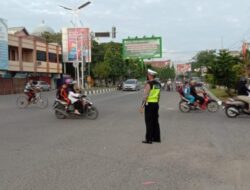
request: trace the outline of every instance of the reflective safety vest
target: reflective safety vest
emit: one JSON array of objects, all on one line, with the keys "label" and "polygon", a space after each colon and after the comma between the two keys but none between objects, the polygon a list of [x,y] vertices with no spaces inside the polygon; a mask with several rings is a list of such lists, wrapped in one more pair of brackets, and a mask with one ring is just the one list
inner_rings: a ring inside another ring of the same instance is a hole
[{"label": "reflective safety vest", "polygon": [[159,82],[155,81],[149,81],[148,84],[150,85],[151,89],[148,97],[147,100],[148,103],[158,103],[161,89],[161,84]]}]

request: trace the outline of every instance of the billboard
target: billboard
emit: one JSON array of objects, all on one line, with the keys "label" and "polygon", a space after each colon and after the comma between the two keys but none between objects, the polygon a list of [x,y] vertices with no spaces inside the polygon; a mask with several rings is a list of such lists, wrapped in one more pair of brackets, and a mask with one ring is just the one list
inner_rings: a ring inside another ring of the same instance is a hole
[{"label": "billboard", "polygon": [[0,18],[0,70],[7,70],[8,68],[8,32],[7,21],[4,19]]},{"label": "billboard", "polygon": [[65,28],[63,29],[62,30],[63,52],[63,61],[66,62],[73,62],[78,61],[76,60],[82,61],[82,57],[85,56],[86,63],[87,62],[91,62],[91,41],[90,32],[89,28]]},{"label": "billboard", "polygon": [[137,58],[145,59],[154,58],[162,58],[162,41],[161,37],[147,37],[143,38],[123,39],[123,57],[124,59]]},{"label": "billboard", "polygon": [[191,64],[178,64],[177,67],[177,73],[180,74],[184,74],[191,71]]}]

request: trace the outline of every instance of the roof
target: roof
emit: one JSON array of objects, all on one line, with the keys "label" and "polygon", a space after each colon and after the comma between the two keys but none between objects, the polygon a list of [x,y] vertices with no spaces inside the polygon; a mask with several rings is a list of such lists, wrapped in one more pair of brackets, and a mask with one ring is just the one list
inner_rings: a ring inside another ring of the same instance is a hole
[{"label": "roof", "polygon": [[[14,35],[16,36],[23,37],[25,36],[27,38],[34,39],[34,38],[39,41],[45,42],[46,40],[43,38],[39,36],[31,35],[29,33],[25,27],[21,26],[19,27],[14,27],[8,28],[8,34]],[[53,45],[57,45],[59,44],[55,44],[51,43]]]},{"label": "roof", "polygon": [[16,35],[18,33],[22,33],[22,32],[28,36],[29,34],[25,27],[21,26],[19,27],[14,27],[8,28],[8,33],[11,34]]},{"label": "roof", "polygon": [[34,29],[32,33],[33,35],[37,36],[41,36],[42,33],[46,32],[53,33],[51,34],[55,33],[53,29],[52,28],[48,26],[43,22],[43,23],[39,25],[35,28]]},{"label": "roof", "polygon": [[171,61],[170,60],[167,60],[163,61],[148,61],[144,63],[149,64],[153,67],[156,68],[164,68],[168,66],[170,66]]}]

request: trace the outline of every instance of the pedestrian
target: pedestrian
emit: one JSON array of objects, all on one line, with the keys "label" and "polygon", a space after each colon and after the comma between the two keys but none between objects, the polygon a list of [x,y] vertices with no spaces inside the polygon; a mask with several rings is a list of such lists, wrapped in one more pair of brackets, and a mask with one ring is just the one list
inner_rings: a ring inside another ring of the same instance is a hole
[{"label": "pedestrian", "polygon": [[153,142],[157,142],[160,143],[161,141],[160,133],[159,116],[159,102],[160,98],[161,84],[156,80],[155,79],[157,72],[154,71],[150,69],[148,69],[147,74],[147,78],[148,80],[144,88],[144,94],[142,104],[140,108],[140,112],[143,113],[144,110],[145,116],[146,131],[145,140],[141,143],[152,144]]}]

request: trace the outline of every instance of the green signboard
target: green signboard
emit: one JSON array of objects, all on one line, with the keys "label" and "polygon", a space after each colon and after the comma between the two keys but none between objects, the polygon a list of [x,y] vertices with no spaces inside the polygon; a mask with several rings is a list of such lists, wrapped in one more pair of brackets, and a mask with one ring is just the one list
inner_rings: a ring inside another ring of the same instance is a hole
[{"label": "green signboard", "polygon": [[138,58],[143,59],[158,58],[162,58],[162,41],[161,37],[147,37],[143,38],[132,38],[124,39],[123,42],[123,58],[126,59]]}]

